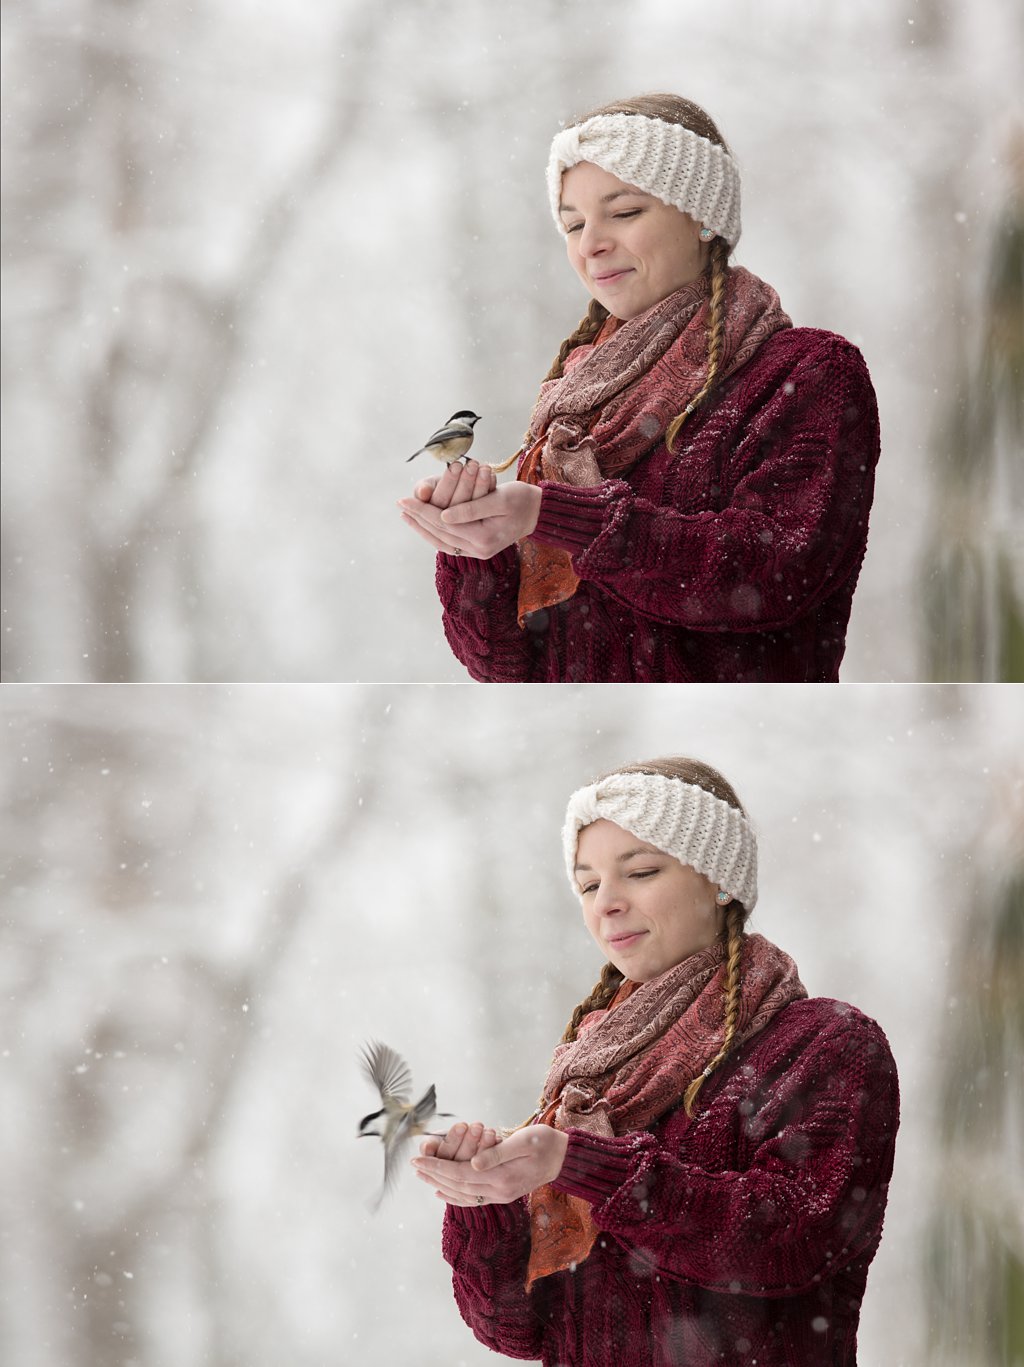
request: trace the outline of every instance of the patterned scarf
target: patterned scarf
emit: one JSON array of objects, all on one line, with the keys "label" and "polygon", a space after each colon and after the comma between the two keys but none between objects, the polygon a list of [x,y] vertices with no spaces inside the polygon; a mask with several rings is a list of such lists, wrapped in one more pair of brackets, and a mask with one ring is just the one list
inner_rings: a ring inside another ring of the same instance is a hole
[{"label": "patterned scarf", "polygon": [[[538,1121],[564,1131],[574,1129],[609,1137],[644,1129],[681,1103],[686,1089],[720,1049],[724,1036],[727,941],[720,940],[647,983],[624,982],[608,1008],[591,1012],[583,1022],[575,1042],[557,1047],[544,1089],[543,1111]],[[530,1194],[531,1245],[526,1288],[539,1278],[578,1264],[587,1257],[597,1236],[589,1202],[544,1186]],[[741,995],[734,1049],[757,1033],[789,1002],[808,996],[793,960],[764,937],[754,934],[743,937],[740,970]]]},{"label": "patterned scarf", "polygon": [[[576,347],[567,357],[562,378],[543,383],[533,414],[518,478],[535,485],[544,479],[576,486],[596,486],[606,479],[625,474],[658,443],[673,420],[704,385],[707,373],[710,278],[707,272],[628,322],[609,317],[593,342]],[[719,382],[744,364],[771,333],[792,325],[774,289],[741,266],[728,270],[725,295],[723,351],[718,376]],[[521,569],[518,614],[521,627],[528,613],[563,602],[574,594],[579,583],[568,552],[525,538],[520,544]]]}]

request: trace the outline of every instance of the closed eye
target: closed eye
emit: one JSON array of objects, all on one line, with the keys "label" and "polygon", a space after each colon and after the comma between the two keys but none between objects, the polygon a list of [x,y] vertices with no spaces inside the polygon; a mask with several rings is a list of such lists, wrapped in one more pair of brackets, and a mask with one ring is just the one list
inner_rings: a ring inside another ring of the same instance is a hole
[{"label": "closed eye", "polygon": [[[611,215],[612,218],[626,220],[634,218],[640,215],[644,210],[640,208],[618,212]],[[565,230],[567,234],[573,234],[581,231],[584,225],[583,221],[565,225]]]},{"label": "closed eye", "polygon": [[[658,867],[632,870],[626,875],[629,879],[639,880],[647,879],[658,874],[662,870]],[[597,890],[600,881],[595,880],[579,886],[579,895],[584,896]]]}]

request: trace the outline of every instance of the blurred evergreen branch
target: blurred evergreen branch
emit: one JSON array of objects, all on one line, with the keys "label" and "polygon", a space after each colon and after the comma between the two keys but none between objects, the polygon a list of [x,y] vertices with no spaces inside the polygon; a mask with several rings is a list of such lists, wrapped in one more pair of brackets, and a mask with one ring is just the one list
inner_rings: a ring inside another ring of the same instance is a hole
[{"label": "blurred evergreen branch", "polygon": [[1024,504],[1024,150],[1024,132],[1018,130],[1011,151],[1012,187],[1007,206],[992,239],[984,300],[980,342],[974,350],[967,344],[954,397],[936,439],[936,490],[922,571],[924,622],[924,678],[940,681],[1024,681],[1024,568],[1021,563],[1021,509]]},{"label": "blurred evergreen branch", "polygon": [[1024,848],[1019,800],[1012,812],[1009,867],[987,869],[978,879],[964,919],[961,942],[955,953],[949,1030],[943,1051],[939,1122],[939,1167],[935,1211],[928,1234],[927,1281],[929,1340],[927,1361],[937,1367],[1024,1367],[1024,994]]}]

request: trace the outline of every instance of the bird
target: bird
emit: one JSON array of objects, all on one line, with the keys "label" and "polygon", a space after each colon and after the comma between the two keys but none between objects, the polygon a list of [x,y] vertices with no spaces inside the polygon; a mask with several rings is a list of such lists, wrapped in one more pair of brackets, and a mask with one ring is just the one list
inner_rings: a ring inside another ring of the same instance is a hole
[{"label": "bird", "polygon": [[481,417],[469,410],[460,410],[452,415],[444,426],[431,435],[424,445],[407,458],[407,463],[423,452],[427,452],[447,465],[461,458],[467,454],[474,440],[474,427]]},{"label": "bird", "polygon": [[361,1051],[364,1071],[379,1093],[383,1104],[381,1109],[366,1116],[359,1123],[357,1137],[375,1136],[381,1138],[384,1150],[384,1178],[382,1187],[371,1207],[376,1210],[397,1179],[399,1156],[414,1136],[428,1133],[427,1124],[435,1114],[448,1115],[436,1111],[436,1092],[433,1083],[415,1104],[411,1103],[412,1077],[408,1065],[393,1049],[382,1043],[371,1040]]}]

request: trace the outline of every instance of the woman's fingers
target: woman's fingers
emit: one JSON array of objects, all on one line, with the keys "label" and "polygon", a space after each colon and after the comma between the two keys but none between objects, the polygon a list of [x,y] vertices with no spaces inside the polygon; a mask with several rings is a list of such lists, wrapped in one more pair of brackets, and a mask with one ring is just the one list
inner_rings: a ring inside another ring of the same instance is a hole
[{"label": "woman's fingers", "polygon": [[418,1178],[430,1186],[450,1204],[465,1205],[478,1205],[484,1203],[477,1198],[483,1197],[486,1202],[497,1199],[493,1184],[482,1178],[471,1169],[467,1163],[448,1163],[432,1169],[425,1160],[414,1160]]},{"label": "woman's fingers", "polygon": [[467,463],[453,462],[447,467],[443,475],[424,478],[414,487],[413,496],[419,501],[440,509],[486,495],[496,487],[496,476],[492,466],[472,460]]},{"label": "woman's fingers", "polygon": [[420,1155],[432,1157],[448,1162],[467,1163],[479,1150],[485,1127],[477,1121],[472,1124],[457,1121],[440,1140],[435,1140],[437,1147],[433,1154],[426,1155],[422,1146]]},{"label": "woman's fingers", "polygon": [[437,508],[445,508],[449,506],[453,495],[458,485],[461,469],[457,462],[447,466],[443,475],[434,478],[432,491],[429,500],[430,505]]},{"label": "woman's fingers", "polygon": [[432,477],[423,480],[414,486],[413,497],[422,502],[429,503],[432,498],[440,477]]},{"label": "woman's fingers", "polygon": [[[494,501],[498,483],[492,467],[471,462],[465,468],[456,462],[432,485],[428,481],[416,487],[412,496],[397,501],[403,520],[437,551],[479,559],[488,559],[509,543],[493,516],[503,505]],[[441,517],[449,507],[465,509],[483,499],[489,499],[487,516],[481,515],[449,525]]]},{"label": "woman's fingers", "polygon": [[439,538],[431,528],[423,524],[413,516],[403,510],[402,515],[403,522],[415,531],[437,550],[452,555],[457,554],[455,541]]},{"label": "woman's fingers", "polygon": [[456,468],[459,472],[454,490],[450,498],[448,506],[454,506],[458,504],[471,501],[474,497],[478,496],[477,489],[483,474],[483,469],[478,462],[471,460],[464,464],[456,463],[449,466],[449,472]]}]

